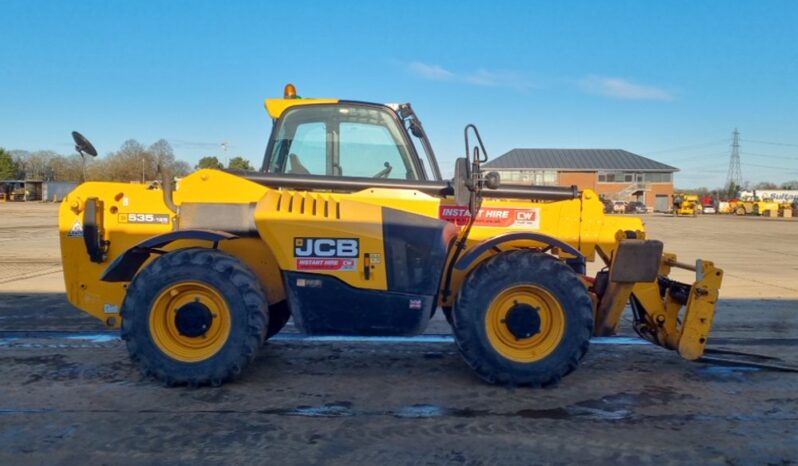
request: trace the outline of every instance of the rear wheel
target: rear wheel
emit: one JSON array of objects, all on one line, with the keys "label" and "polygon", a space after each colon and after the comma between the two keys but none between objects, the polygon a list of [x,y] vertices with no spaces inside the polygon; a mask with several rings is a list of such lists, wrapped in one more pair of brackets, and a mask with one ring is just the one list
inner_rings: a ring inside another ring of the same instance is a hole
[{"label": "rear wheel", "polygon": [[737,207],[735,212],[736,214],[741,216],[746,214],[745,208],[743,207]]},{"label": "rear wheel", "polygon": [[126,342],[130,355],[144,373],[152,376],[168,385],[188,384],[193,385],[211,384],[218,385],[236,376],[250,363],[266,334],[268,319],[265,296],[257,278],[239,259],[214,249],[190,248],[168,253],[156,259],[136,276],[128,288],[122,311],[122,337]]},{"label": "rear wheel", "polygon": [[584,283],[570,267],[552,256],[531,251],[507,251],[490,258],[481,264],[469,275],[460,291],[454,310],[454,331],[458,348],[469,366],[483,379],[491,383],[540,386],[555,383],[576,368],[587,351],[593,324],[591,301]]}]

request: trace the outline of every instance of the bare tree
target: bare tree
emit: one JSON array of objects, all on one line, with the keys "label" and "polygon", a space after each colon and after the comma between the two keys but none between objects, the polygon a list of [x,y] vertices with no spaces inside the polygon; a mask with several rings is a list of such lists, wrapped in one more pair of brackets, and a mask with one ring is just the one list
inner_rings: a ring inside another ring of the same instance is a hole
[{"label": "bare tree", "polygon": [[[180,177],[184,176],[191,171],[191,166],[186,162],[177,160],[171,145],[164,138],[147,147],[132,138],[124,142],[118,150],[100,158],[86,157],[87,180],[126,181],[152,181],[160,178],[159,168],[165,173]],[[50,151],[34,151],[15,150],[4,152],[10,159],[8,166],[13,168],[10,178],[33,179],[48,181],[77,181],[81,179],[83,161],[78,154],[66,156]]]},{"label": "bare tree", "polygon": [[57,181],[76,181],[81,178],[82,162],[81,157],[77,154],[72,154],[74,155],[66,156],[58,155],[50,160],[48,170],[50,174],[50,180]]},{"label": "bare tree", "polygon": [[33,152],[18,150],[10,151],[18,170],[17,177],[22,179],[41,180],[45,180],[49,179],[48,166],[51,159],[59,154],[49,151],[39,151]]},{"label": "bare tree", "polygon": [[163,171],[174,176],[184,176],[192,170],[187,162],[177,161],[172,146],[164,139],[160,139],[148,147],[147,151],[153,156],[156,162],[156,167],[160,167]]},{"label": "bare tree", "polygon": [[189,174],[192,170],[191,166],[188,162],[177,160],[173,165],[172,171],[172,175],[176,177],[183,177]]}]

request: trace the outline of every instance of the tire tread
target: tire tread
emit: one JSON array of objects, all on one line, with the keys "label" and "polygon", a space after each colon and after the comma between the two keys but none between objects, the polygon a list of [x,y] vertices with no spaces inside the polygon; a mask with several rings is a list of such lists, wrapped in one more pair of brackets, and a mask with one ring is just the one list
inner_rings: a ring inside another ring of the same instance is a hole
[{"label": "tire tread", "polygon": [[[453,326],[457,347],[468,365],[485,381],[494,384],[538,387],[556,384],[565,376],[575,370],[588,351],[590,338],[593,328],[592,303],[585,287],[578,275],[566,264],[550,255],[528,250],[509,250],[487,259],[469,274],[460,289],[453,314]],[[480,338],[480,333],[475,330],[475,326],[483,325],[484,313],[477,310],[485,304],[484,288],[489,284],[504,280],[509,284],[516,283],[523,275],[532,283],[535,277],[554,277],[555,281],[569,285],[564,290],[566,296],[558,296],[564,303],[571,303],[577,316],[574,322],[568,320],[567,325],[575,325],[578,345],[569,351],[567,359],[556,366],[555,370],[544,373],[525,373],[521,371],[498,370],[495,363],[485,354],[491,343]]]},{"label": "tire tread", "polygon": [[[122,320],[121,337],[125,341],[131,360],[135,362],[143,374],[155,378],[167,386],[186,385],[194,387],[204,385],[218,386],[238,376],[252,360],[265,337],[268,324],[268,315],[265,309],[266,298],[257,276],[237,258],[217,250],[204,248],[187,248],[171,252],[157,258],[138,274],[129,285],[121,313]],[[242,298],[245,307],[243,314],[247,319],[246,331],[241,349],[231,360],[214,364],[207,371],[199,372],[188,370],[176,373],[165,368],[162,358],[169,358],[165,354],[160,357],[144,350],[145,342],[138,341],[143,332],[136,331],[136,326],[148,326],[149,314],[145,296],[153,287],[160,288],[162,284],[158,279],[164,271],[179,267],[199,267],[211,269],[219,273],[233,285]]]}]

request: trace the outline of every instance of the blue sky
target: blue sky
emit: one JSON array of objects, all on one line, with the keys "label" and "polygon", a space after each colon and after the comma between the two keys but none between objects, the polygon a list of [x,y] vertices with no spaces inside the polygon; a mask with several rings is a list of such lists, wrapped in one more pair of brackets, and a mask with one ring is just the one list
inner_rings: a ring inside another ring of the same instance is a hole
[{"label": "blue sky", "polygon": [[193,163],[202,155],[222,155],[221,142],[230,141],[228,156],[242,155],[259,165],[272,122],[263,108],[263,98],[280,95],[285,82],[294,82],[302,96],[324,96],[383,102],[411,101],[425,124],[446,174],[462,151],[462,127],[470,121],[478,125],[492,157],[516,147],[562,147],[623,148],[679,167],[677,187],[719,186],[725,181],[732,129],[740,128],[744,180],[798,180],[798,1],[707,1],[397,2],[234,2],[0,1],[0,59],[0,145],[8,149],[71,151],[70,130],[84,131],[103,154],[115,150],[129,137],[148,144],[162,137],[172,142],[179,157]]}]

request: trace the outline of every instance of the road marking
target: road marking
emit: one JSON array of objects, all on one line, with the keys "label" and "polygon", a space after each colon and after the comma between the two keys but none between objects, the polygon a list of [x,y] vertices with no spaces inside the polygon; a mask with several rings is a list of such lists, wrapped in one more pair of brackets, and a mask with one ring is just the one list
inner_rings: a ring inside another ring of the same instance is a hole
[{"label": "road marking", "polygon": [[[270,341],[315,342],[363,342],[386,343],[454,343],[454,335],[446,334],[424,334],[416,336],[332,336],[310,335],[295,333],[282,333],[272,337]],[[0,337],[0,346],[7,346],[13,342],[25,339],[35,339],[40,338],[69,340],[78,342],[103,343],[121,341],[119,332],[114,331],[104,332],[69,332],[47,331],[22,331],[20,332],[3,332],[4,336]],[[594,337],[589,341],[593,344],[606,345],[648,345],[652,343],[637,337],[622,337]],[[46,343],[38,346],[47,347]],[[62,347],[64,345],[52,345]]]}]

